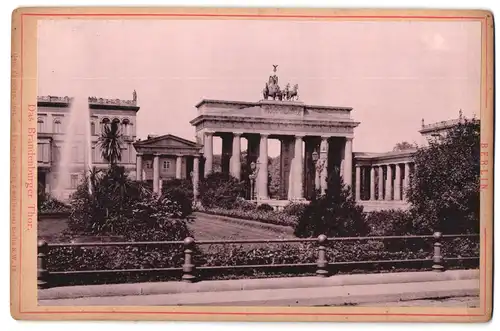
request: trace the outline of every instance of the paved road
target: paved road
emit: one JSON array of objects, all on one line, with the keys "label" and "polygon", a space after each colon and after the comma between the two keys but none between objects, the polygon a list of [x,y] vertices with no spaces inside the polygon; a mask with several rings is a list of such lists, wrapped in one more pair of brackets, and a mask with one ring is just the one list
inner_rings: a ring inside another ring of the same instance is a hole
[{"label": "paved road", "polygon": [[[479,296],[479,283],[477,279],[465,280],[384,284],[333,286],[325,287],[247,290],[232,291],[141,295],[78,298],[70,299],[40,300],[38,304],[51,306],[82,305],[88,306],[101,305],[109,305],[113,306],[126,305],[134,306],[139,305],[153,306],[158,305],[191,305],[236,306],[334,306],[359,305],[368,306],[392,303],[392,306],[399,306],[412,300],[414,306],[427,298],[439,298]],[[446,304],[455,304],[463,306],[468,303],[459,300],[456,302],[450,301]],[[435,300],[435,307],[439,300]]]}]

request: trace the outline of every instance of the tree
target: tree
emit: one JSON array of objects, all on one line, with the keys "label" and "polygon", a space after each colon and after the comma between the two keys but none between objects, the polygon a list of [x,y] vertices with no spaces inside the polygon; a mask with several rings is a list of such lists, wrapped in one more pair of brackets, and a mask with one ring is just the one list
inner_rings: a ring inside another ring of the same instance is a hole
[{"label": "tree", "polygon": [[406,150],[413,149],[417,148],[416,144],[412,144],[406,141],[404,141],[399,143],[398,143],[394,146],[393,151],[402,151]]},{"label": "tree", "polygon": [[428,147],[418,149],[414,156],[414,160],[416,169],[411,176],[408,198],[412,206],[413,211],[416,216],[415,225],[418,231],[422,232],[441,231],[448,234],[477,232],[479,228],[480,154],[480,125],[478,121],[465,121],[448,130],[446,134],[435,140],[430,142]]},{"label": "tree", "polygon": [[328,183],[327,190],[325,194],[313,199],[300,216],[294,232],[297,237],[314,237],[323,234],[329,237],[340,236],[361,236],[367,234],[369,229],[365,221],[365,216],[362,206],[357,205],[351,193],[351,188],[343,183],[342,179],[338,172],[334,172],[329,178]]},{"label": "tree", "polygon": [[199,189],[200,200],[203,206],[207,208],[220,207],[218,208],[230,209],[236,206],[237,199],[245,197],[245,184],[243,181],[239,181],[235,178],[228,174],[218,172],[216,173],[211,173],[201,181]]},{"label": "tree", "polygon": [[98,145],[101,150],[101,154],[104,159],[112,166],[116,165],[121,159],[122,134],[121,133],[117,122],[112,122],[111,125],[105,125],[100,137],[99,136]]}]

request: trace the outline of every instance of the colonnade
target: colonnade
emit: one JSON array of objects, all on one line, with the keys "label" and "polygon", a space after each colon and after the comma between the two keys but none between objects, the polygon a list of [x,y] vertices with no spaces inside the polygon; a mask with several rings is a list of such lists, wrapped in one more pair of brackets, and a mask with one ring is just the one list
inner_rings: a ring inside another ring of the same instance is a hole
[{"label": "colonnade", "polygon": [[[160,182],[160,158],[163,156],[171,158],[175,158],[175,179],[182,179],[182,169],[183,159],[187,157],[186,155],[175,155],[155,153],[153,155],[153,162],[152,166],[153,170],[153,190],[156,194],[161,191]],[[193,156],[189,156],[193,158],[193,165],[192,174],[194,189],[194,193],[197,197],[198,189],[200,156],[195,155]],[[143,153],[137,153],[136,162],[136,181],[142,181],[147,178],[143,178]]]},{"label": "colonnade", "polygon": [[213,171],[213,136],[220,136],[222,140],[222,171],[227,172],[239,180],[246,180],[241,173],[241,139],[246,138],[248,142],[247,153],[247,165],[254,164],[254,168],[249,170],[250,180],[254,181],[254,189],[255,195],[251,194],[250,199],[265,200],[269,199],[268,184],[268,140],[272,138],[279,139],[281,144],[281,176],[280,200],[301,200],[305,198],[305,189],[309,194],[311,190],[310,185],[324,193],[327,187],[327,182],[329,162],[340,162],[341,173],[345,183],[351,185],[352,179],[352,138],[337,137],[342,143],[340,158],[336,160],[329,155],[331,150],[329,143],[333,137],[327,136],[313,136],[297,134],[293,135],[271,135],[267,133],[217,132],[204,132],[203,143],[203,152],[205,160],[204,171],[205,176]]},{"label": "colonnade", "polygon": [[[386,201],[401,201],[407,199],[407,193],[410,182],[410,174],[414,166],[411,161],[397,162],[392,163],[368,165],[356,164],[355,193],[355,200]],[[370,192],[368,194],[362,194]]]}]

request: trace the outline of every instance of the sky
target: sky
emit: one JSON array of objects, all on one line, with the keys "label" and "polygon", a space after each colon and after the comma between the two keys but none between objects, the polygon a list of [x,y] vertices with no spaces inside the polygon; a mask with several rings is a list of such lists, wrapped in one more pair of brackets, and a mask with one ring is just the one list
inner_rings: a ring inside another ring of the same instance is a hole
[{"label": "sky", "polygon": [[[149,134],[172,134],[194,141],[195,132],[189,121],[196,117],[196,104],[203,99],[258,101],[262,98],[262,90],[275,64],[279,64],[278,73],[281,87],[287,82],[299,84],[299,97],[302,102],[314,105],[353,107],[352,118],[362,123],[355,129],[354,152],[383,152],[391,150],[400,141],[421,142],[420,129],[422,117],[428,123],[457,118],[460,108],[467,117],[480,116],[481,22],[453,21],[440,22],[422,21],[369,22],[347,21],[195,20],[83,20],[75,19],[39,20],[38,39],[38,95],[75,96],[132,99],[132,91],[136,89],[140,108],[137,117],[137,136],[143,139]],[[279,153],[279,143],[270,141],[270,155]]]}]

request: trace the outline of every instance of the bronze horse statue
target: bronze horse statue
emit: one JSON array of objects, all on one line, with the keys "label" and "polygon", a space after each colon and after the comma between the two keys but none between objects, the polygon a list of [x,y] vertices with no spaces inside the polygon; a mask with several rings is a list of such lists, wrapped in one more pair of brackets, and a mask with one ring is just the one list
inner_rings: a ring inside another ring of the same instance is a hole
[{"label": "bronze horse statue", "polygon": [[287,84],[287,85],[284,92],[285,96],[285,99],[290,101],[297,100],[298,100],[298,84],[295,84],[293,88],[291,90],[289,84]]},{"label": "bronze horse statue", "polygon": [[278,84],[278,77],[276,76],[270,76],[269,78],[269,82],[268,82],[263,90],[263,96],[266,101],[270,97],[274,100],[279,99],[277,100],[282,100],[283,98],[283,94]]}]

